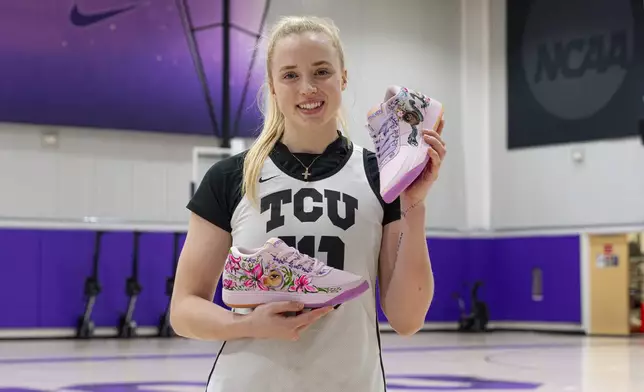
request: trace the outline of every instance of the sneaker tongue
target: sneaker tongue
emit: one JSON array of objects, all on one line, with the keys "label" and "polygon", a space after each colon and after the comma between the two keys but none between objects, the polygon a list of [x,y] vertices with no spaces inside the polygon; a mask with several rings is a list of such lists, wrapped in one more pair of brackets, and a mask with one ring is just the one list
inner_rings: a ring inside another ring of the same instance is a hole
[{"label": "sneaker tongue", "polygon": [[270,238],[270,239],[266,241],[265,245],[268,246],[278,247],[283,246],[285,245],[284,241],[278,238]]}]

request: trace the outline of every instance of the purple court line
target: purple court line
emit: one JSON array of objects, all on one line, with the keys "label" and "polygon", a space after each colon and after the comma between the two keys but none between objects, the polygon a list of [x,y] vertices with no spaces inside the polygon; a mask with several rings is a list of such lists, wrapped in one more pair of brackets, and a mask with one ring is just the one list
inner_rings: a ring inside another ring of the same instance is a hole
[{"label": "purple court line", "polygon": [[[216,354],[205,353],[201,354],[187,354],[166,354],[134,355],[127,355],[75,357],[55,357],[0,359],[0,365],[26,364],[49,363],[90,362],[126,361],[141,360],[193,359],[208,358],[215,360]],[[577,347],[581,344],[517,344],[515,345],[487,345],[465,346],[429,346],[401,347],[383,348],[382,352],[416,352],[480,350],[530,349],[551,348]]]},{"label": "purple court line", "polygon": [[496,350],[519,349],[559,348],[574,347],[579,347],[581,344],[573,344],[569,343],[565,344],[550,344],[519,344],[497,345],[484,345],[462,346],[430,346],[408,347],[401,347],[383,348],[382,352],[411,352],[434,351],[457,351]]}]

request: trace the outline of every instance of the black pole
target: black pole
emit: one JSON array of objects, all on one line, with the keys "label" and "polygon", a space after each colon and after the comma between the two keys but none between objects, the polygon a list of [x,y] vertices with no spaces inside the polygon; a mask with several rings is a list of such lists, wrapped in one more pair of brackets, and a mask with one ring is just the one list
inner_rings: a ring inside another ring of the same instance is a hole
[{"label": "black pole", "polygon": [[132,279],[138,282],[139,272],[139,244],[140,240],[141,232],[135,230],[133,240],[133,248],[132,261],[133,259],[132,268]]},{"label": "black pole", "polygon": [[231,27],[230,18],[230,0],[223,0],[223,51],[222,94],[223,112],[221,136],[221,147],[226,148],[230,147],[231,132],[230,131],[230,31]]},{"label": "black pole", "polygon": [[239,131],[239,127],[249,86],[252,73],[255,63],[257,59],[258,45],[261,38],[261,34],[263,31],[266,20],[270,7],[270,0],[265,0],[265,4],[261,19],[259,28],[257,34],[235,25],[230,26],[241,32],[254,37],[255,39],[255,43],[249,67],[248,67],[245,81],[241,96],[240,103],[236,113],[235,122],[233,126],[234,131],[233,136],[237,136]]},{"label": "black pole", "polygon": [[215,113],[214,105],[208,83],[200,53],[194,34],[198,29],[194,25],[190,13],[190,9],[187,0],[176,0],[176,4],[179,11],[180,19],[185,33],[188,46],[190,52],[194,67],[201,85],[208,109],[208,113],[212,127],[213,136],[217,137],[218,131],[218,125]]}]

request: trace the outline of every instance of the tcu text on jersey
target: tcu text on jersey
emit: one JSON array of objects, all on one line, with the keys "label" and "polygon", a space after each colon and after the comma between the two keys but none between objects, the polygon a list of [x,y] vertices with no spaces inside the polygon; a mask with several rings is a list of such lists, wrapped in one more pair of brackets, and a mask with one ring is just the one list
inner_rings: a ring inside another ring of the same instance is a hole
[{"label": "tcu text on jersey", "polygon": [[[358,200],[350,195],[333,190],[325,189],[322,195],[318,190],[311,188],[302,188],[293,194],[293,189],[286,189],[272,193],[261,198],[261,214],[270,209],[270,218],[266,223],[266,233],[270,233],[271,231],[284,225],[285,219],[282,210],[282,206],[288,204],[293,203],[293,215],[301,222],[316,222],[323,216],[325,208],[327,216],[334,226],[346,230],[355,224],[356,214],[358,207]],[[304,209],[304,202],[307,197],[311,199],[314,205],[312,209],[308,211]],[[344,218],[340,213],[340,203],[344,204]],[[326,204],[326,208],[322,207]]]}]

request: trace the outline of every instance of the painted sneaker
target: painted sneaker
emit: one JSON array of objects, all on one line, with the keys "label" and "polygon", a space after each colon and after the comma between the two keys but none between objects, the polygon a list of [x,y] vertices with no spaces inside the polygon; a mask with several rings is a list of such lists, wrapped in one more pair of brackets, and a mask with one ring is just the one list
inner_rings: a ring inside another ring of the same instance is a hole
[{"label": "painted sneaker", "polygon": [[369,288],[369,284],[364,278],[348,272],[335,269],[318,260],[300,252],[279,239],[271,238],[261,248],[250,249],[239,247],[231,247],[224,267],[222,299],[224,303],[231,308],[252,308],[261,304],[280,301],[297,301],[303,303],[306,308],[314,308],[339,305],[357,297]]},{"label": "painted sneaker", "polygon": [[387,89],[384,102],[369,111],[367,122],[369,133],[375,146],[377,159],[380,172],[380,192],[383,199],[386,203],[391,203],[421,174],[429,159],[428,153],[429,147],[422,136],[422,129],[437,129],[443,115],[443,106],[440,102],[405,87],[392,86]]}]

